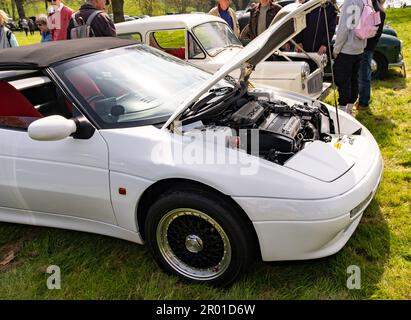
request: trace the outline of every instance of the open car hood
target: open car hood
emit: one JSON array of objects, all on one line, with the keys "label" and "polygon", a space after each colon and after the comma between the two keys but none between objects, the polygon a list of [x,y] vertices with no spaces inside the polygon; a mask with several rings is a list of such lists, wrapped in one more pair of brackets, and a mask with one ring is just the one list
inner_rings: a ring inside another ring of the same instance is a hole
[{"label": "open car hood", "polygon": [[327,3],[329,0],[310,0],[303,4],[292,3],[282,8],[277,14],[271,23],[269,28],[252,41],[234,57],[231,61],[224,65],[207,81],[200,87],[198,91],[187,98],[175,112],[174,112],[163,126],[162,129],[166,129],[173,122],[179,119],[180,115],[191,105],[196,101],[219,81],[237,69],[241,69],[242,76],[250,74],[256,65],[270,56],[273,51],[277,50],[305,28],[306,26],[306,15],[310,12],[323,4]]}]

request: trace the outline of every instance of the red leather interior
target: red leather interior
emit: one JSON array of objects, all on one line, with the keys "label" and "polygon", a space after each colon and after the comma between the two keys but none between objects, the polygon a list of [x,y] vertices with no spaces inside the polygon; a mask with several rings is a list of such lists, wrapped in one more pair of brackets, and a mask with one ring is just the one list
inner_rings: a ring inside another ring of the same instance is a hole
[{"label": "red leather interior", "polygon": [[[92,98],[99,97],[104,97],[100,90],[96,84],[88,74],[83,70],[75,70],[67,73],[67,77],[69,80],[80,94],[86,101],[90,101]],[[89,103],[94,107],[94,102]]]},{"label": "red leather interior", "polygon": [[39,118],[43,117],[41,113],[36,110],[32,104],[28,101],[26,97],[10,84],[4,81],[0,81],[0,116],[28,117],[32,117]]},{"label": "red leather interior", "polygon": [[65,98],[65,104],[67,108],[67,109],[71,114],[73,110],[73,107],[71,103],[67,100]]},{"label": "red leather interior", "polygon": [[167,49],[164,51],[176,57],[184,60],[185,58],[185,48],[177,48],[173,49]]}]

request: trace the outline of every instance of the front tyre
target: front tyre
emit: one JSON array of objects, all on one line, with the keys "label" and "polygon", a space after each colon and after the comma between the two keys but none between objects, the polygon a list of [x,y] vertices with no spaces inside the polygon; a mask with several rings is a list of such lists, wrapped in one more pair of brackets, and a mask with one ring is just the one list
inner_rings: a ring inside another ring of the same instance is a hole
[{"label": "front tyre", "polygon": [[255,237],[247,221],[231,205],[226,203],[225,199],[209,192],[189,190],[171,192],[161,197],[150,207],[145,224],[146,239],[148,247],[159,265],[167,272],[177,275],[190,282],[205,283],[216,286],[227,286],[237,279],[247,268],[253,260],[254,256]]}]

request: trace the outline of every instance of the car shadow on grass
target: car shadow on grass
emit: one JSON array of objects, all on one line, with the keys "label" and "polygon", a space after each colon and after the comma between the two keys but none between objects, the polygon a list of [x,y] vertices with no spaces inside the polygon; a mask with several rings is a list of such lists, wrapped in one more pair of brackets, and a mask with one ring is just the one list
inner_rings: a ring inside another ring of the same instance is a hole
[{"label": "car shadow on grass", "polygon": [[374,89],[378,89],[383,88],[393,89],[395,91],[403,89],[406,89],[407,85],[407,78],[404,78],[402,69],[397,68],[393,69],[392,67],[390,70],[389,68],[387,75],[383,78],[385,79],[373,79],[372,81],[372,85]]},{"label": "car shadow on grass", "polygon": [[385,147],[390,146],[394,144],[396,139],[395,132],[397,125],[389,116],[374,113],[372,105],[369,110],[356,112],[355,118],[367,128],[371,133],[377,142],[381,149]]}]

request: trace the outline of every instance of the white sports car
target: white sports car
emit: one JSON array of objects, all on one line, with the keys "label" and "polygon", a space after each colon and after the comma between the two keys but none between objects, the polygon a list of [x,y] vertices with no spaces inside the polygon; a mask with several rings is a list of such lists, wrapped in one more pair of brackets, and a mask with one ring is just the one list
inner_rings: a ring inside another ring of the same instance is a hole
[{"label": "white sports car", "polygon": [[[216,73],[212,75],[156,49],[122,39],[100,38],[54,42],[0,51],[0,194],[0,221],[71,229],[107,235],[147,245],[159,265],[167,271],[192,281],[224,286],[233,282],[257,258],[265,261],[310,259],[332,255],[344,246],[360,222],[363,212],[373,197],[380,182],[383,166],[378,145],[368,130],[352,117],[325,104],[306,97],[268,87],[253,87],[248,80],[255,66],[275,49],[281,46],[305,26],[305,13],[321,4],[321,0],[311,0],[284,16]],[[237,69],[242,70],[239,83],[226,75]]]}]

